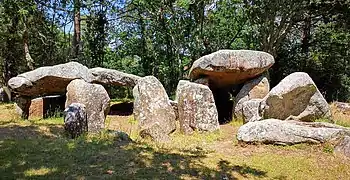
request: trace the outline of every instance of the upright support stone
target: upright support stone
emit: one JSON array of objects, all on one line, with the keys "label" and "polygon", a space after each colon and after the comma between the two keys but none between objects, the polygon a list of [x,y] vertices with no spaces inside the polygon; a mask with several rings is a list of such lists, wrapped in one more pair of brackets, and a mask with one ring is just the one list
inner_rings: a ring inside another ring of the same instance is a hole
[{"label": "upright support stone", "polygon": [[178,103],[179,117],[180,127],[181,131],[187,134],[191,134],[194,130],[205,131],[214,131],[219,129],[218,115],[217,111],[212,92],[207,86],[200,84],[189,82],[181,86],[177,86],[181,89],[176,90],[179,92],[178,97]]},{"label": "upright support stone", "polygon": [[149,137],[153,140],[162,142],[170,140],[169,134],[176,130],[176,126],[175,121],[176,117],[175,113],[171,105],[167,94],[163,86],[158,79],[152,76],[146,76],[146,77],[139,79],[137,84],[133,90],[133,94],[135,99],[134,104],[134,113],[135,119],[139,122],[140,134],[142,138]]},{"label": "upright support stone", "polygon": [[261,120],[262,118],[262,116],[259,111],[260,109],[260,104],[262,100],[263,99],[251,99],[251,100],[244,102],[242,106],[243,107],[242,110],[244,123],[252,122]]},{"label": "upright support stone", "polygon": [[16,98],[16,112],[20,115],[22,119],[28,119],[29,115],[29,110],[31,103],[31,98],[26,96],[20,96]]},{"label": "upright support stone", "polygon": [[235,119],[239,119],[243,118],[242,110],[243,110],[243,103],[252,99],[263,99],[269,92],[270,88],[268,80],[265,76],[261,76],[257,78],[256,78],[245,83],[241,90],[240,91],[237,95],[235,99],[235,102],[233,106],[233,110]]},{"label": "upright support stone", "polygon": [[184,84],[191,82],[187,80],[180,80],[178,83],[176,91],[175,99],[176,103],[178,101],[178,97],[180,93],[181,89],[182,91],[182,86],[186,85]]},{"label": "upright support stone", "polygon": [[73,103],[80,103],[85,105],[86,109],[88,125],[88,132],[97,132],[101,131],[104,127],[106,117],[109,111],[109,107],[110,99],[107,92],[102,85],[96,84],[92,84],[80,79],[76,79],[71,82],[67,87],[66,104],[66,108]]}]

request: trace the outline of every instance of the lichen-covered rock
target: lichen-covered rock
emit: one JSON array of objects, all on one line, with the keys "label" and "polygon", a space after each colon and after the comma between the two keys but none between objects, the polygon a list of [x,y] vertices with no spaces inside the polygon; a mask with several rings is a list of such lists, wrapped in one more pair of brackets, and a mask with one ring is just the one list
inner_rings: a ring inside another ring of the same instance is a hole
[{"label": "lichen-covered rock", "polygon": [[305,121],[313,121],[320,118],[329,118],[331,115],[330,108],[327,102],[317,88],[315,84],[311,78],[307,73],[301,72],[297,72],[291,74],[282,80],[278,85],[271,89],[271,90],[262,103],[262,110],[264,115],[264,119],[272,118],[281,119],[289,119]]},{"label": "lichen-covered rock", "polygon": [[340,144],[337,144],[335,148],[335,152],[337,152],[341,153],[346,156],[349,157],[350,157],[350,135],[348,136],[346,136],[343,138],[342,139],[339,143]]},{"label": "lichen-covered rock", "polygon": [[107,92],[103,86],[98,84],[92,84],[80,79],[76,79],[71,82],[67,87],[66,100],[66,107],[73,103],[77,103],[84,104],[86,108],[88,127],[88,132],[98,132],[104,128],[105,119],[109,111],[110,99]]},{"label": "lichen-covered rock", "polygon": [[268,80],[265,76],[261,76],[257,78],[256,78],[245,83],[244,85],[237,95],[235,99],[235,102],[233,108],[235,118],[238,119],[242,118],[242,113],[243,103],[252,99],[263,99],[269,92],[270,88]]},{"label": "lichen-covered rock", "polygon": [[349,129],[329,123],[313,122],[287,121],[285,121],[274,119],[266,119],[266,120],[251,122],[247,123],[240,127],[238,131],[237,138],[239,141],[248,142],[270,143],[275,144],[286,144],[288,145],[300,143],[321,143],[329,141],[350,133]]},{"label": "lichen-covered rock", "polygon": [[92,75],[93,77],[92,82],[95,83],[112,85],[119,86],[123,86],[134,87],[137,83],[138,79],[142,78],[141,77],[131,74],[129,74],[112,69],[100,68],[91,68],[93,69],[89,69],[89,71]]},{"label": "lichen-covered rock", "polygon": [[39,96],[57,94],[64,94],[67,86],[72,80],[77,79],[82,79],[88,82],[92,81],[92,77],[88,70],[88,68],[76,62],[68,62],[70,63],[61,64],[53,66],[41,67],[34,70],[19,75],[10,79],[8,82],[9,87],[14,91],[21,95],[28,96]]},{"label": "lichen-covered rock", "polygon": [[195,61],[192,66],[189,73],[190,79],[195,80],[204,77],[208,78],[213,85],[213,86],[220,87],[228,86],[242,83],[261,74],[269,68],[274,64],[274,60],[273,56],[267,53],[259,51],[243,50],[220,50],[213,53],[202,57]]},{"label": "lichen-covered rock", "polygon": [[156,141],[168,141],[170,137],[169,138],[169,134],[176,130],[175,120],[176,118],[174,110],[170,104],[168,96],[163,86],[159,81],[159,80],[152,76],[147,76],[138,80],[137,85],[133,88],[134,104],[134,115],[135,119],[139,122],[140,132],[141,137],[149,137]]},{"label": "lichen-covered rock", "polygon": [[71,138],[75,138],[82,134],[83,133],[88,131],[88,126],[86,109],[85,105],[80,103],[71,103],[64,111],[64,123],[65,131],[70,134]]},{"label": "lichen-covered rock", "polygon": [[262,99],[251,99],[251,100],[244,102],[242,106],[242,110],[244,123],[252,122],[261,120],[262,118],[262,117],[259,110]]},{"label": "lichen-covered rock", "polygon": [[186,85],[184,84],[191,82],[187,80],[180,80],[178,83],[175,96],[175,101],[178,102],[178,94],[179,96],[181,89],[182,91],[182,86]]},{"label": "lichen-covered rock", "polygon": [[190,82],[186,83],[178,89],[179,94],[178,95],[178,106],[180,127],[181,131],[187,134],[191,134],[194,130],[205,131],[213,131],[219,129],[218,115],[217,111],[212,92],[207,86],[200,84]]}]

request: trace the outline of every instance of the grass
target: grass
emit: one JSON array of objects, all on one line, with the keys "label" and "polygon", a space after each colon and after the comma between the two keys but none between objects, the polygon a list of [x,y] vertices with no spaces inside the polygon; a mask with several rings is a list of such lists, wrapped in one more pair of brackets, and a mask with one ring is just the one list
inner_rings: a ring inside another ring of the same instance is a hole
[{"label": "grass", "polygon": [[106,128],[112,130],[121,130],[130,134],[133,141],[123,141],[111,134],[104,132],[97,134],[88,134],[73,140],[66,137],[63,131],[63,119],[55,118],[42,120],[22,121],[15,117],[12,104],[0,105],[0,179],[346,179],[350,177],[350,160],[333,152],[333,146],[329,144],[316,145],[302,144],[290,146],[257,145],[241,144],[236,141],[235,135],[242,122],[234,122],[221,126],[221,130],[213,133],[204,133],[196,132],[189,137],[177,132],[171,135],[172,142],[160,144],[141,139],[137,135],[137,123],[132,117],[108,116],[106,122]]}]

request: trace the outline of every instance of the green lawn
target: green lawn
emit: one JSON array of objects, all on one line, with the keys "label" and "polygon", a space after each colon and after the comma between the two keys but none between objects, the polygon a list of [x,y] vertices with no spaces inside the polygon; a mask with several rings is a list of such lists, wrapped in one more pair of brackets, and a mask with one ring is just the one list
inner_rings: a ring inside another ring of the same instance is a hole
[{"label": "green lawn", "polygon": [[13,115],[13,109],[11,104],[7,105],[0,105],[0,179],[226,179],[342,179],[350,179],[350,159],[334,153],[331,145],[313,145],[303,144],[292,146],[255,145],[240,144],[235,139],[235,134],[240,123],[233,123],[222,126],[220,131],[208,134],[204,133],[196,133],[192,136],[185,136],[176,131],[172,136],[172,141],[165,144],[159,144],[140,139],[137,135],[137,124],[129,117],[122,118],[118,117],[108,117],[107,128],[115,130],[119,129],[132,134],[133,141],[126,141],[106,132],[96,135],[86,135],[74,140],[67,138],[64,133],[62,124],[64,119],[58,118],[45,120],[25,121],[20,120]]}]

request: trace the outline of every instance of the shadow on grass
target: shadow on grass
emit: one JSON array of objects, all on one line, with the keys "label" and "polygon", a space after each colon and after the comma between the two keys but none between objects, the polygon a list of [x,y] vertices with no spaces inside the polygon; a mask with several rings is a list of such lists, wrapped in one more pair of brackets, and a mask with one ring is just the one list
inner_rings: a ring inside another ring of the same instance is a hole
[{"label": "shadow on grass", "polygon": [[235,172],[239,174],[245,178],[248,178],[248,175],[251,175],[257,177],[266,177],[266,172],[244,165],[243,166],[237,165],[235,165],[233,166],[229,164],[231,163],[225,160],[221,160],[220,162],[219,160],[218,166],[221,173],[221,179],[238,179],[232,176],[232,172]]},{"label": "shadow on grass", "polygon": [[202,150],[175,152],[171,150],[151,146],[146,143],[140,142],[122,141],[115,137],[108,135],[101,134],[97,136],[82,136],[75,140],[66,138],[63,134],[62,126],[49,125],[47,126],[30,126],[22,127],[18,126],[0,127],[0,173],[3,179],[9,179],[27,178],[34,179],[80,179],[84,178],[91,179],[179,179],[188,178],[211,179],[236,179],[231,173],[236,172],[244,176],[249,175],[260,177],[265,176],[266,172],[248,167],[234,166],[223,160],[218,163],[216,168],[211,168],[203,163],[201,163],[201,159],[206,157],[207,152]]}]

